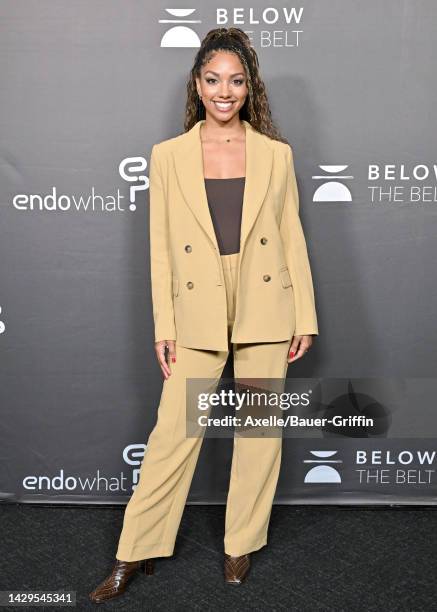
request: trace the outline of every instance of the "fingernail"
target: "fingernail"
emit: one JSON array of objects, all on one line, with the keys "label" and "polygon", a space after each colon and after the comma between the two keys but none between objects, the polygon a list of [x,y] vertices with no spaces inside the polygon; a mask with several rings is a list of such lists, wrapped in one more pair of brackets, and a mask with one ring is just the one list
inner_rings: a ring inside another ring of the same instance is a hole
[{"label": "fingernail", "polygon": [[175,363],[176,361],[176,359],[173,355],[172,357],[172,362]]},{"label": "fingernail", "polygon": [[294,357],[295,353],[292,351],[290,351],[289,355],[292,357]]}]

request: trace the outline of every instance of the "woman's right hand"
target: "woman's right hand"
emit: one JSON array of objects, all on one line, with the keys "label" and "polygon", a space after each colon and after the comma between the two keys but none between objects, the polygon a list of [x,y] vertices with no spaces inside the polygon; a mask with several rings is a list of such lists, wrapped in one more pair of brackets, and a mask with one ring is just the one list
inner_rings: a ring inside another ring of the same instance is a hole
[{"label": "woman's right hand", "polygon": [[165,353],[165,349],[167,345],[168,348],[168,356],[172,363],[176,361],[176,355],[175,340],[163,340],[155,343],[155,349],[157,358],[165,379],[168,379],[171,374],[171,370],[166,360]]}]

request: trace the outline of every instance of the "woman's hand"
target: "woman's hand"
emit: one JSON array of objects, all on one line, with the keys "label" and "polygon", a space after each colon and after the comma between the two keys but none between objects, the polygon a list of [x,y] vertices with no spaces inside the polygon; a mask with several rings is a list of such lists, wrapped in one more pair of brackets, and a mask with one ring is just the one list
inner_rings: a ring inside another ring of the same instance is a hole
[{"label": "woman's hand", "polygon": [[172,363],[176,362],[176,355],[175,340],[163,340],[155,343],[155,348],[156,354],[158,361],[165,379],[169,378],[171,374],[171,370],[166,360],[165,355],[165,348],[168,347],[168,356]]},{"label": "woman's hand", "polygon": [[312,335],[308,335],[296,336],[295,334],[290,345],[288,358],[286,362],[290,363],[300,358],[308,351],[312,344]]}]

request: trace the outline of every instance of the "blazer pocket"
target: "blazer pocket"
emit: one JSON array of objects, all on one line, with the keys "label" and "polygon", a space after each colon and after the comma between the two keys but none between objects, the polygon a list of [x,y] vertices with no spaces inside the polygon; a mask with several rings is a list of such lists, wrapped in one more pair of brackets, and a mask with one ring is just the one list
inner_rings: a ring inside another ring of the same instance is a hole
[{"label": "blazer pocket", "polygon": [[279,269],[279,273],[280,275],[283,288],[287,288],[292,286],[292,283],[288,268],[287,266],[284,266]]},{"label": "blazer pocket", "polygon": [[177,296],[179,292],[179,279],[175,278],[173,278],[172,281],[172,288],[173,296]]}]

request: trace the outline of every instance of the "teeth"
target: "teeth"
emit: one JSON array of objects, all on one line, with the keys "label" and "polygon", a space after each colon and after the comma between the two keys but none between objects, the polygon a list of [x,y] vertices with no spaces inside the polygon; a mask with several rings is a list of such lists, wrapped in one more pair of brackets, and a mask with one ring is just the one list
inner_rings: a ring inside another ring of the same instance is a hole
[{"label": "teeth", "polygon": [[218,108],[223,109],[227,109],[231,107],[233,103],[231,102],[227,103],[223,103],[215,102],[215,104]]}]

